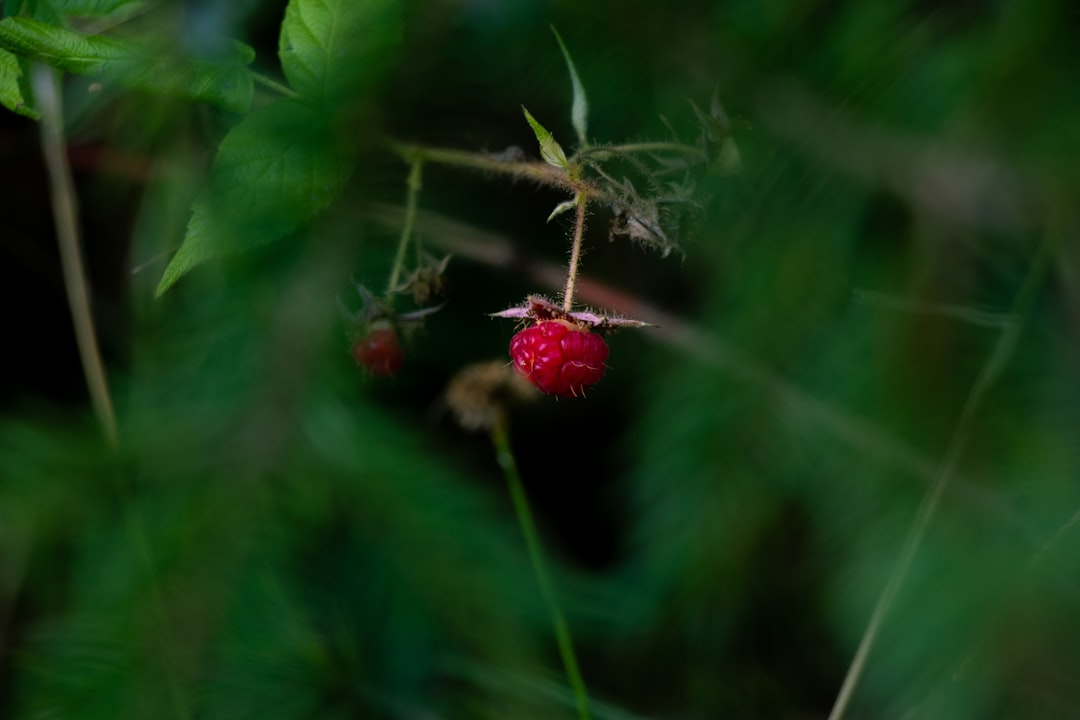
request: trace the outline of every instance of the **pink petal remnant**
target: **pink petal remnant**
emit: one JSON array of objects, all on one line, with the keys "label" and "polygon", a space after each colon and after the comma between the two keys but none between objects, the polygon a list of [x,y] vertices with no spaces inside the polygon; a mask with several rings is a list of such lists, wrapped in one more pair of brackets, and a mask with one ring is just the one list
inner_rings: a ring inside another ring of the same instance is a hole
[{"label": "pink petal remnant", "polygon": [[589,311],[567,311],[558,305],[539,295],[530,295],[524,305],[512,307],[496,313],[492,313],[492,317],[516,319],[533,319],[539,321],[558,320],[567,321],[583,329],[605,332],[619,328],[640,328],[650,326],[650,324],[639,320]]}]

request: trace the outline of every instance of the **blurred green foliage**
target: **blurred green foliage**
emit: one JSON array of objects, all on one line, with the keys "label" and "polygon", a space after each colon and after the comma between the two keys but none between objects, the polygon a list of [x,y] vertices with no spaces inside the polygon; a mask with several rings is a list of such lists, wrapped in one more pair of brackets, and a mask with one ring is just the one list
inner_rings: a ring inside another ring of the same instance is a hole
[{"label": "blurred green foliage", "polygon": [[[565,61],[547,25],[557,26],[588,96],[590,142],[669,140],[693,141],[714,93],[730,113],[743,172],[696,179],[702,220],[668,259],[608,238],[609,211],[591,211],[583,274],[668,318],[662,327],[612,336],[608,375],[582,401],[543,399],[513,411],[510,430],[598,717],[826,717],[928,493],[945,476],[945,487],[854,690],[850,718],[1061,718],[1080,709],[1080,484],[1080,223],[1078,10],[1066,2],[679,2],[627,7],[625,3],[444,1],[370,4],[402,11],[383,36],[338,39],[342,53],[377,48],[371,67],[349,66],[321,124],[287,118],[273,133],[307,138],[327,163],[356,164],[318,198],[282,174],[283,199],[242,202],[252,175],[211,168],[229,130],[293,101],[256,83],[251,115],[75,75],[66,79],[67,128],[99,326],[120,424],[120,449],[108,449],[90,411],[66,313],[35,122],[8,113],[0,126],[0,281],[9,326],[0,423],[0,715],[14,717],[571,717],[575,709],[490,443],[455,427],[441,397],[464,366],[504,355],[513,327],[484,317],[540,290],[543,263],[565,263],[567,216],[544,223],[560,193],[462,169],[426,166],[418,237],[434,252],[452,251],[449,304],[406,341],[407,367],[392,381],[365,377],[352,361],[336,301],[356,305],[353,280],[382,289],[400,230],[378,221],[380,208],[403,203],[408,166],[383,148],[385,138],[475,151],[537,150],[522,104],[569,150],[576,133]],[[125,42],[148,42],[193,63],[217,62],[236,39],[256,49],[252,69],[271,79],[313,78],[311,62],[283,69],[277,58],[285,4],[146,2],[107,31]],[[193,203],[214,204],[226,242],[246,251],[198,264],[159,300],[153,295],[169,256],[184,239]],[[53,22],[65,2],[7,2],[4,11]],[[1,54],[3,92],[32,97]],[[284,167],[244,146],[235,158]]]}]

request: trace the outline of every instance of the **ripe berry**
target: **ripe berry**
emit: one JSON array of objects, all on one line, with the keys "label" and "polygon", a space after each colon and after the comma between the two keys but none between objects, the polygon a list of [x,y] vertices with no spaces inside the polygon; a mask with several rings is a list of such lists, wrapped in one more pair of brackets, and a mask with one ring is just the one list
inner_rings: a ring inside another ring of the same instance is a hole
[{"label": "ripe berry", "polygon": [[351,351],[352,355],[358,364],[363,365],[371,374],[379,376],[390,376],[396,374],[402,367],[404,363],[404,355],[399,344],[396,331],[392,325],[385,321],[374,323],[367,334],[357,340],[352,346]]},{"label": "ripe berry", "polygon": [[599,335],[583,330],[564,320],[545,320],[517,333],[511,340],[510,351],[515,370],[543,392],[563,396],[583,396],[584,388],[599,381],[605,372],[604,362],[609,352],[607,344]]}]

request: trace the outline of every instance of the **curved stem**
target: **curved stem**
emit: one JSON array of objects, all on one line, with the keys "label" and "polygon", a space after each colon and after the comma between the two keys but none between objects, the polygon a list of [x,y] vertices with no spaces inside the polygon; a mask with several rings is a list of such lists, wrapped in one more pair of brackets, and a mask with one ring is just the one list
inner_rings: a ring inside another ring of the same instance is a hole
[{"label": "curved stem", "polygon": [[115,448],[118,444],[117,423],[94,325],[88,284],[79,235],[77,198],[66,152],[66,143],[63,133],[63,111],[57,71],[40,64],[33,67],[32,76],[35,95],[42,114],[41,129],[41,142],[48,173],[63,276],[80,356],[92,404],[109,445]]},{"label": "curved stem", "polygon": [[498,461],[505,474],[516,514],[524,537],[535,576],[542,596],[549,610],[559,651],[568,679],[576,700],[579,716],[583,720],[591,720],[587,691],[573,649],[569,628],[560,608],[543,560],[540,542],[512,451],[504,423],[496,423],[492,429],[491,434]]},{"label": "curved stem", "polygon": [[407,194],[405,214],[402,232],[387,287],[387,294],[391,293],[397,286],[403,269],[406,252],[410,238],[413,234],[417,212],[419,192],[422,186],[422,175],[423,157],[419,154],[415,154],[410,161],[410,171],[407,181]]},{"label": "curved stem", "polygon": [[563,302],[563,311],[571,312],[580,259],[585,221],[585,217],[587,200],[583,194],[578,193],[575,199],[576,203],[575,224],[569,267]]}]

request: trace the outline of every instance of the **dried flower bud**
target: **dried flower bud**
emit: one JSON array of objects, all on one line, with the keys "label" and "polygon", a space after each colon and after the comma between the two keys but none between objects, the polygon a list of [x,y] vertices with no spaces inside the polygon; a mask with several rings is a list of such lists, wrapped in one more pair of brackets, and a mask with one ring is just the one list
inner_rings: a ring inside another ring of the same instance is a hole
[{"label": "dried flower bud", "polygon": [[506,422],[508,406],[514,402],[534,399],[539,395],[534,387],[515,373],[511,366],[499,359],[470,365],[459,372],[451,381],[445,395],[445,403],[461,426],[469,430],[488,430]]}]

